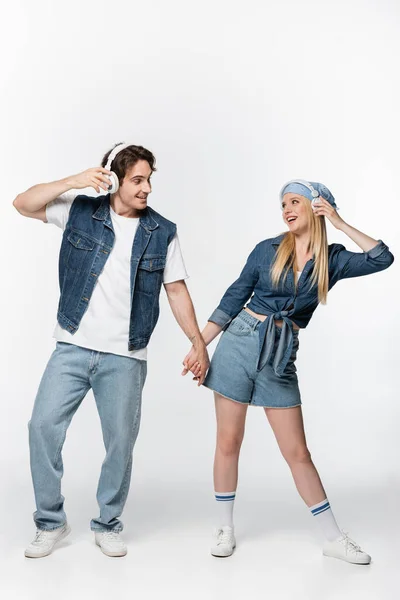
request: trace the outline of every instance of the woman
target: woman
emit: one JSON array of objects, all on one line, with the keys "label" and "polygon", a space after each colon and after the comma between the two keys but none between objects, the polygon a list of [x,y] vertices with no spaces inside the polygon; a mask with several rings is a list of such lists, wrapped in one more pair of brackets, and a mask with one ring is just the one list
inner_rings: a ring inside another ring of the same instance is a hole
[{"label": "woman", "polygon": [[[284,186],[280,195],[284,221],[289,231],[275,238],[262,241],[252,251],[239,277],[227,290],[202,333],[207,345],[224,329],[223,334],[215,351],[204,385],[214,391],[217,422],[217,441],[214,466],[215,495],[219,512],[219,525],[211,552],[215,556],[231,556],[236,544],[232,517],[238,476],[238,461],[244,430],[247,407],[251,405],[263,407],[283,455],[289,465],[298,491],[321,527],[325,538],[323,553],[352,563],[369,564],[372,558],[339,529],[306,443],[295,363],[298,346],[298,329],[306,327],[319,303],[326,303],[327,293],[339,280],[378,272],[390,266],[394,259],[387,246],[350,226],[338,215],[334,197],[323,184],[294,179]],[[349,252],[340,244],[327,244],[325,216],[336,229],[342,231],[362,249],[362,253]],[[197,380],[203,375],[191,351],[184,360],[184,374],[191,370]]]}]

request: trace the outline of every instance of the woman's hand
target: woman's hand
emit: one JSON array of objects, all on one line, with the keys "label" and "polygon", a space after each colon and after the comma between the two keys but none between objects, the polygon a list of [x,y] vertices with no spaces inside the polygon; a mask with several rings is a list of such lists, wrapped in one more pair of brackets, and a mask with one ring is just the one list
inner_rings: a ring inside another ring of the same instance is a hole
[{"label": "woman's hand", "polygon": [[198,387],[203,383],[210,364],[207,350],[205,346],[201,348],[195,348],[193,345],[190,351],[184,359],[182,365],[183,363],[184,368],[181,375],[186,375],[190,370],[194,376],[193,380],[198,382]]},{"label": "woman's hand", "polygon": [[353,241],[365,252],[367,252],[374,248],[380,241],[371,237],[356,229],[347,223],[339,216],[337,212],[329,203],[329,202],[321,197],[319,197],[317,202],[314,203],[315,209],[313,209],[315,216],[323,216],[327,217],[336,229],[340,230],[348,236]]},{"label": "woman's hand", "polygon": [[345,222],[339,215],[336,210],[332,207],[330,203],[321,196],[312,204],[314,215],[317,216],[323,216],[327,218],[332,224],[336,229],[342,229],[345,224]]}]

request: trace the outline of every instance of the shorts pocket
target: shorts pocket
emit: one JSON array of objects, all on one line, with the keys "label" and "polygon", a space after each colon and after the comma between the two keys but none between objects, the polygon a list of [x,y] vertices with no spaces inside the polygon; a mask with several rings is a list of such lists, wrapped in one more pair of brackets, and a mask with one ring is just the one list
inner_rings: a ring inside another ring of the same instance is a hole
[{"label": "shorts pocket", "polygon": [[250,335],[252,331],[252,327],[242,319],[237,317],[232,320],[229,326],[226,331],[236,336],[245,336]]}]

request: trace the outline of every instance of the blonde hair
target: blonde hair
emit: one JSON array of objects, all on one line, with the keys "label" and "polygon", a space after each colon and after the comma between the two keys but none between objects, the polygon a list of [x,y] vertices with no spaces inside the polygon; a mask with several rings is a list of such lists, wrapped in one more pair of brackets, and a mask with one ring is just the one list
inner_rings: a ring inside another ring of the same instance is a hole
[{"label": "blonde hair", "polygon": [[[315,216],[312,210],[310,201],[306,198],[305,204],[309,223],[310,233],[310,242],[308,250],[312,251],[315,258],[314,266],[310,283],[310,288],[317,283],[318,285],[318,299],[320,303],[326,304],[327,298],[329,281],[328,270],[328,247],[325,221],[324,217],[319,217]],[[271,267],[271,277],[273,285],[277,288],[282,277],[282,283],[284,283],[290,269],[297,270],[295,242],[295,235],[290,231],[285,233],[284,237],[279,246],[273,263]]]}]

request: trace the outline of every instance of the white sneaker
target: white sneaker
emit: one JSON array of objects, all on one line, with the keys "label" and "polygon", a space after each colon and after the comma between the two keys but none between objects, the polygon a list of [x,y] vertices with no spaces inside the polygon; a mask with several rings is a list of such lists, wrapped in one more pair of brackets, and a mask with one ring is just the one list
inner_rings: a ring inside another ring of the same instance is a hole
[{"label": "white sneaker", "polygon": [[67,523],[64,526],[50,531],[37,529],[35,538],[25,551],[25,557],[32,558],[38,558],[47,556],[51,553],[56,543],[60,542],[63,539],[69,534],[71,530]]},{"label": "white sneaker", "polygon": [[120,532],[111,530],[107,531],[95,532],[95,541],[105,555],[112,557],[121,557],[127,555],[127,548],[124,542],[120,536]]},{"label": "white sneaker", "polygon": [[211,549],[211,555],[218,557],[226,557],[231,556],[236,546],[236,542],[233,528],[229,526],[224,526],[216,531],[215,536],[215,543]]},{"label": "white sneaker", "polygon": [[367,565],[371,563],[371,556],[361,550],[360,546],[350,539],[347,533],[343,532],[343,535],[334,541],[325,541],[323,547],[323,555],[341,559],[351,563]]}]

